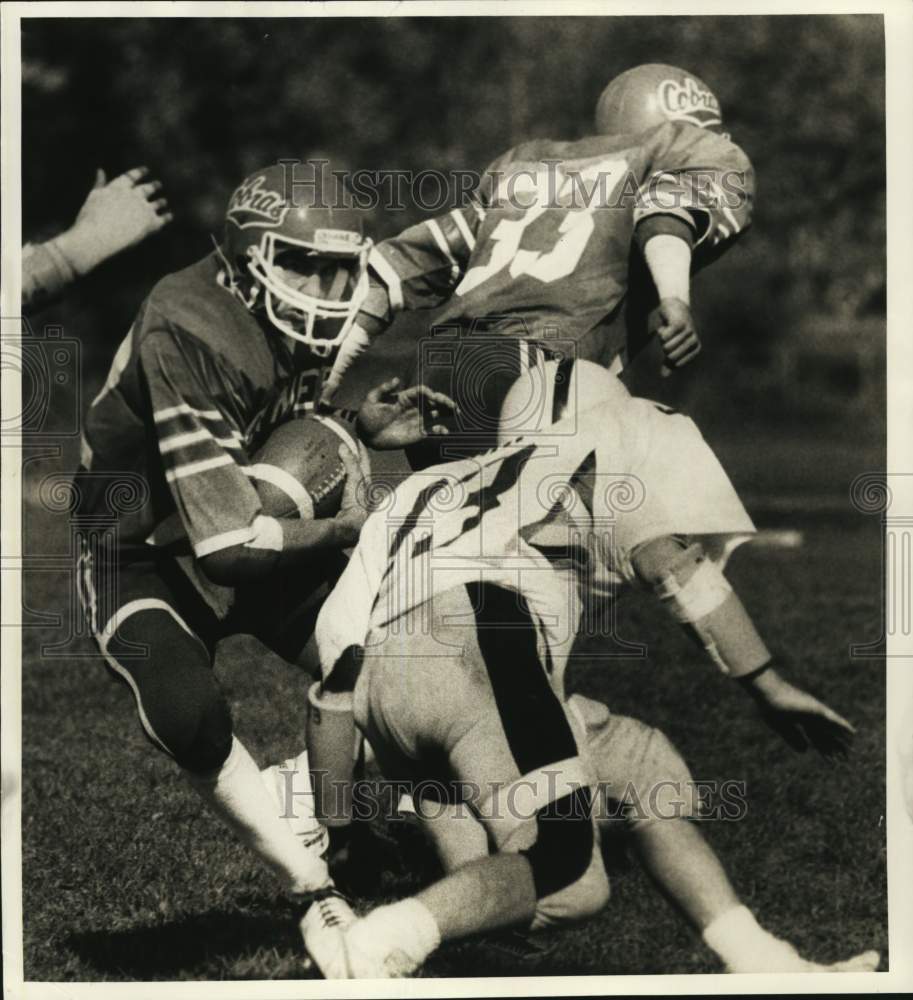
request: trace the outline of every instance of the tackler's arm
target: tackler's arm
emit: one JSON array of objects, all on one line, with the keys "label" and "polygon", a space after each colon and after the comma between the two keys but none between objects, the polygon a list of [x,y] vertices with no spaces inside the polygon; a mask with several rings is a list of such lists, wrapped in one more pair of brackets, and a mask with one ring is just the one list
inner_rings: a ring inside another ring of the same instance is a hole
[{"label": "tackler's arm", "polygon": [[677,216],[656,214],[649,216],[639,223],[635,230],[634,241],[641,250],[657,291],[659,303],[649,318],[650,331],[660,337],[665,355],[664,375],[688,363],[700,352],[701,344],[695,329],[690,307],[690,288],[694,232],[690,226]]},{"label": "tackler's arm", "polygon": [[775,668],[775,661],[741,601],[718,566],[708,558],[700,544],[687,545],[678,537],[666,536],[640,546],[632,555],[632,567],[641,583],[651,588],[673,617],[691,638],[697,641],[721,672],[737,680],[755,702],[764,721],[794,749],[801,752],[812,746],[829,759],[847,756],[854,731],[850,723],[812,695],[784,679]]}]

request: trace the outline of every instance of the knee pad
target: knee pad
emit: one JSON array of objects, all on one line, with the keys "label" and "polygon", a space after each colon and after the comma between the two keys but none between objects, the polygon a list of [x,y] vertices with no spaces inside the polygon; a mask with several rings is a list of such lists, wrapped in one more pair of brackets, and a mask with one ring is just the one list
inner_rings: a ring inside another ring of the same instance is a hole
[{"label": "knee pad", "polygon": [[183,768],[192,772],[203,773],[214,771],[223,765],[231,750],[233,728],[229,707],[221,694],[217,693],[215,697],[209,698],[200,708],[196,730],[192,737],[174,752],[176,762]]},{"label": "knee pad", "polygon": [[749,673],[768,662],[770,654],[754,627],[744,608],[718,566],[706,556],[701,545],[696,543],[689,546],[671,561],[655,587],[656,594],[688,634],[700,644],[723,673],[737,677]]},{"label": "knee pad", "polygon": [[170,613],[158,610],[131,615],[118,630],[119,638],[133,644],[145,644],[149,649],[149,656],[138,660],[118,659],[117,647],[112,644],[107,650],[109,665],[131,686],[144,731],[153,743],[174,758],[181,767],[198,772],[211,771],[223,763],[231,750],[232,726],[230,711],[213,674],[208,651],[202,642]]},{"label": "knee pad", "polygon": [[594,841],[591,813],[592,807],[592,791],[587,788],[578,788],[573,792],[549,803],[536,814],[537,838],[532,846],[520,852],[525,855],[531,866],[537,899],[548,896],[568,887],[582,877],[591,863]]},{"label": "knee pad", "polygon": [[579,921],[596,914],[604,908],[610,897],[610,885],[600,849],[595,843],[589,865],[582,876],[565,888],[538,901],[530,930],[537,931],[575,921]]}]

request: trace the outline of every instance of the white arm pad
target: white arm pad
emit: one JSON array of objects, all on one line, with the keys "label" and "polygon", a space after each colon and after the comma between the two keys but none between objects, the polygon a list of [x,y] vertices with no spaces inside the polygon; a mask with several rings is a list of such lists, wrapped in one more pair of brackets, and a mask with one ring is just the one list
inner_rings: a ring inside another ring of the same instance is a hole
[{"label": "white arm pad", "polygon": [[649,238],[644,247],[644,256],[657,290],[660,299],[676,298],[686,303],[690,303],[690,286],[691,248],[685,240],[677,236],[662,233]]},{"label": "white arm pad", "polygon": [[346,371],[359,356],[365,352],[372,342],[372,338],[361,326],[355,323],[343,341],[336,356],[330,373],[324,385],[323,396],[324,400],[331,400],[342,381]]}]

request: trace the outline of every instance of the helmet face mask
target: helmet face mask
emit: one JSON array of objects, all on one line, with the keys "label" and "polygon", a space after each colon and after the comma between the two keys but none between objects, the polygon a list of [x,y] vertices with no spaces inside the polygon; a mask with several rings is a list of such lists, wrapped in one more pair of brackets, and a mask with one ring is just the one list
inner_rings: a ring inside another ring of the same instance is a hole
[{"label": "helmet face mask", "polygon": [[368,290],[367,262],[372,242],[364,235],[361,216],[354,209],[323,204],[297,205],[284,195],[285,176],[281,168],[275,165],[249,176],[234,193],[227,210],[224,245],[220,249],[230,271],[225,283],[250,311],[262,308],[269,322],[285,335],[308,346],[314,354],[324,357],[333,352],[347,336]]},{"label": "helmet face mask", "polygon": [[250,247],[247,269],[262,292],[262,299],[266,314],[273,326],[294,340],[306,343],[317,356],[326,356],[341,344],[351,327],[368,291],[367,259],[372,241],[366,239],[359,247],[347,253],[323,253],[315,246],[273,233],[265,233],[260,245]]}]

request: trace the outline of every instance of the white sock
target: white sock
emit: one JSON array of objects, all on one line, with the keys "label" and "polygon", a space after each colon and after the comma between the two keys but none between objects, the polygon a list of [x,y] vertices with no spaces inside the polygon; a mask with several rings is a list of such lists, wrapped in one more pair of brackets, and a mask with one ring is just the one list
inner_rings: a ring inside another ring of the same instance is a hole
[{"label": "white sock", "polygon": [[703,931],[703,940],[720,958],[730,972],[773,972],[798,971],[807,964],[789,943],[775,936],[760,926],[751,911],[743,905],[738,905],[713,920]]},{"label": "white sock", "polygon": [[309,892],[331,884],[327,865],[320,857],[304,848],[287,823],[277,812],[273,797],[267,789],[260,772],[250,754],[235,736],[228,758],[218,771],[205,775],[184,771],[188,781],[215,814],[234,830],[240,840],[276,872],[286,889],[295,892]]},{"label": "white sock", "polygon": [[314,850],[319,854],[325,854],[329,846],[328,832],[317,820],[315,812],[315,799],[309,769],[308,754],[305,749],[298,756],[261,770],[261,778],[275,805],[277,815],[286,821],[294,834],[306,849]]},{"label": "white sock", "polygon": [[[409,898],[395,903],[378,907],[350,926],[346,934],[346,942],[353,965],[359,965],[362,955],[385,968],[386,974],[392,976],[407,976],[414,972],[440,944],[441,940],[437,923],[430,910],[416,898]],[[367,964],[364,968],[365,975],[378,966]]]}]

